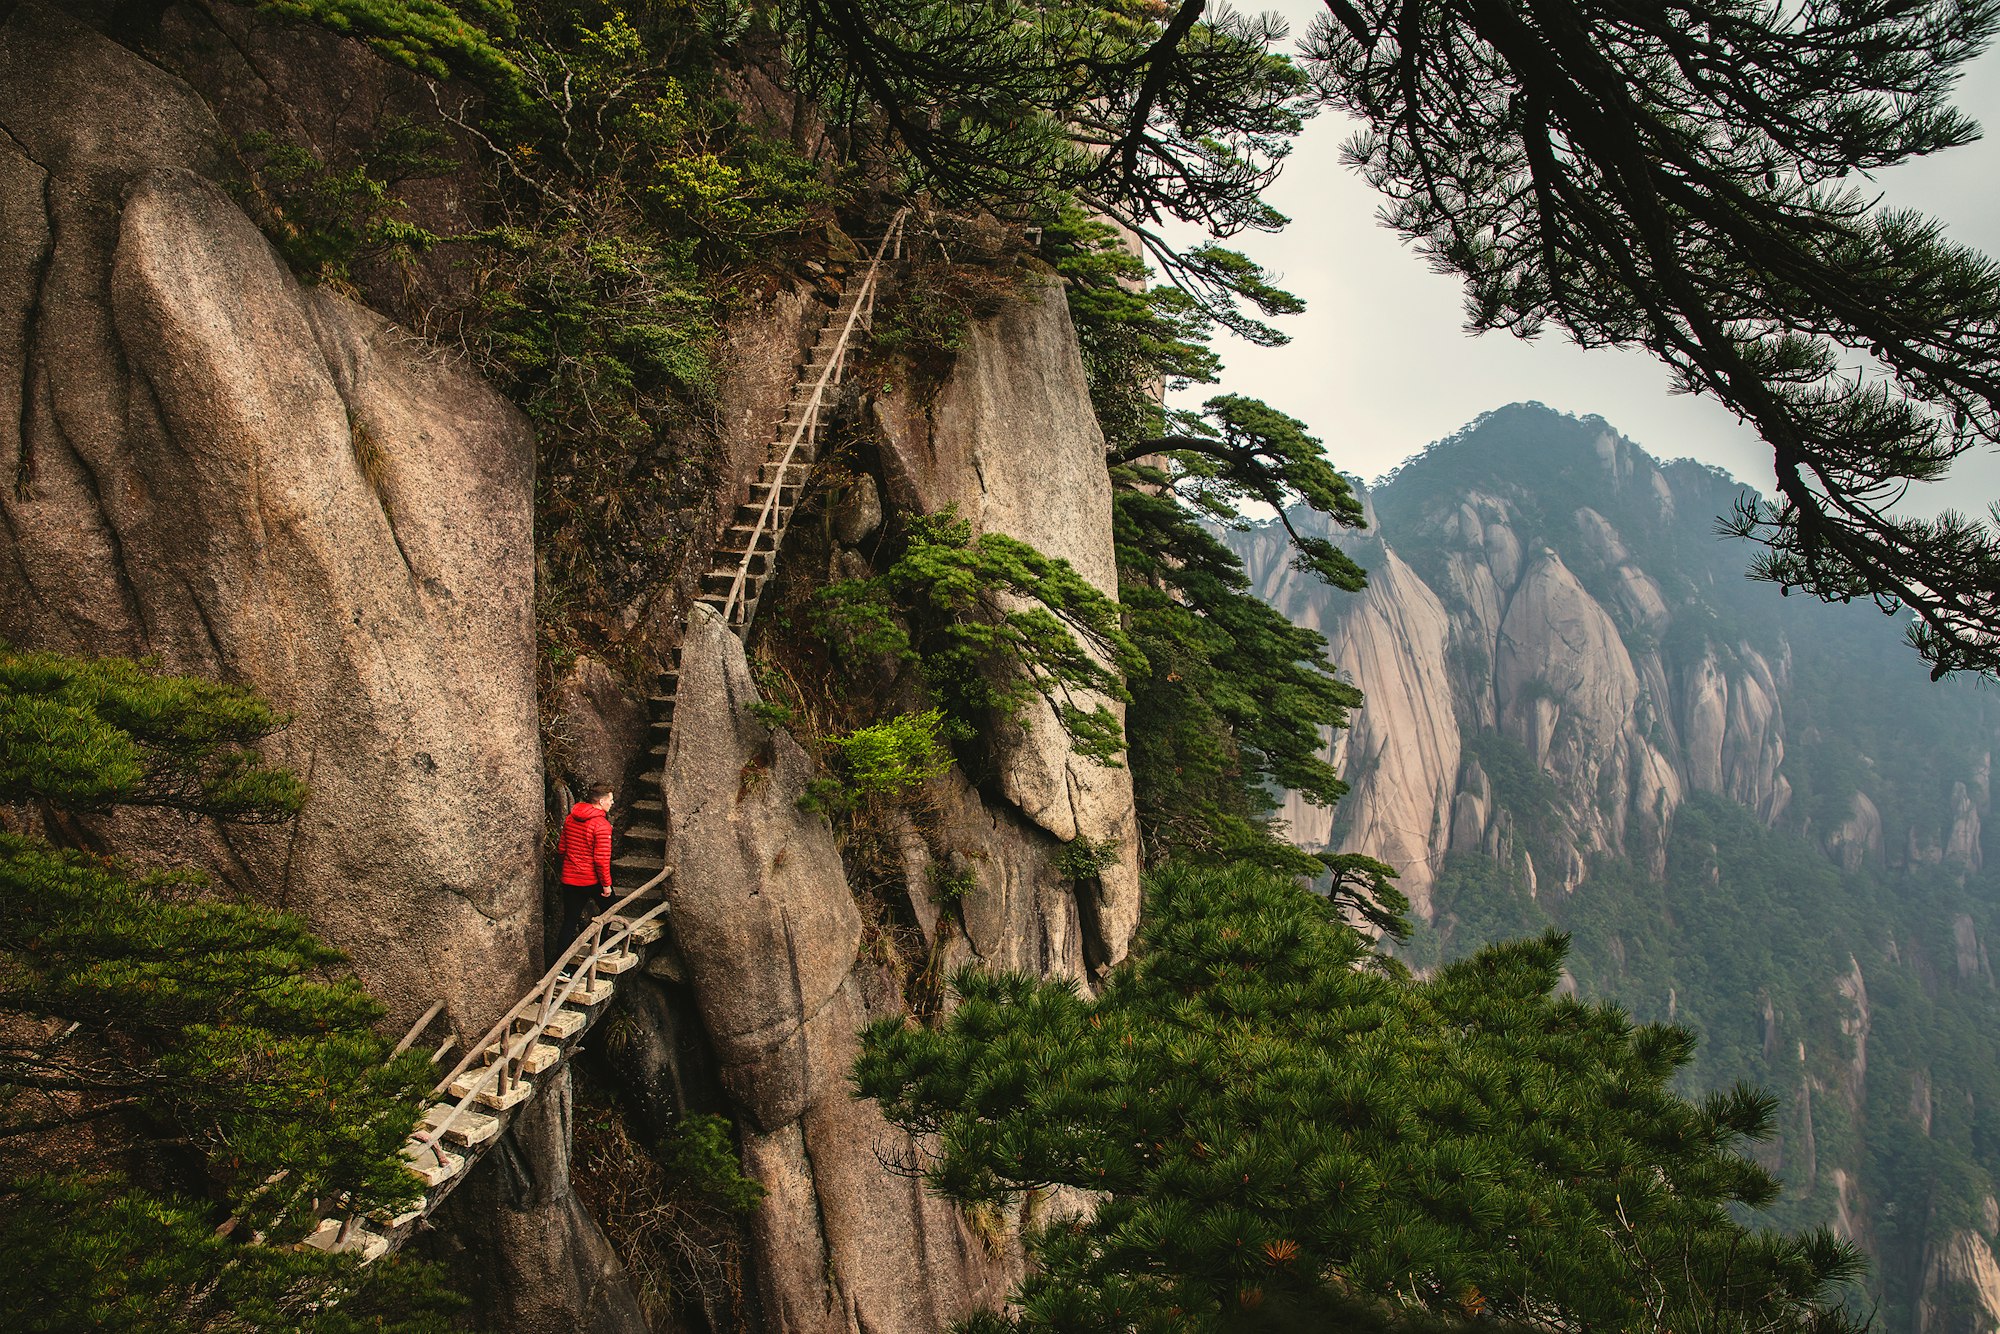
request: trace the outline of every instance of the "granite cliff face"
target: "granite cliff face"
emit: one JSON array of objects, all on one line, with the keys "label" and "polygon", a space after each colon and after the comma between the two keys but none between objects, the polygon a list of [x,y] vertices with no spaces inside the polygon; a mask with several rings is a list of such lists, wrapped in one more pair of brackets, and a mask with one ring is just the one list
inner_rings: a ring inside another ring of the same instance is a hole
[{"label": "granite cliff face", "polygon": [[1997,1009],[1985,951],[2000,899],[1982,848],[1999,714],[1977,689],[1933,686],[1874,610],[1822,608],[1743,580],[1744,547],[1717,542],[1712,527],[1744,489],[1716,471],[1685,460],[1663,465],[1601,421],[1516,404],[1435,445],[1372,489],[1369,532],[1341,537],[1371,574],[1368,590],[1348,598],[1291,571],[1276,533],[1259,529],[1234,538],[1261,595],[1329,640],[1328,654],[1368,699],[1332,753],[1353,791],[1331,812],[1289,798],[1280,811],[1301,846],[1364,852],[1395,865],[1421,923],[1404,953],[1422,967],[1495,938],[1556,926],[1573,934],[1572,969],[1583,992],[1617,999],[1641,1018],[1691,1024],[1705,1041],[1694,1075],[1714,1086],[1745,1078],[1785,1094],[1777,1136],[1759,1152],[1789,1183],[1780,1222],[1830,1224],[1871,1253],[1886,1328],[1994,1330],[1992,1155],[1975,1126],[2000,1109],[1989,1041],[1972,1035]]},{"label": "granite cliff face", "polygon": [[[1632,856],[1660,869],[1673,814],[1690,792],[1721,794],[1776,823],[1791,799],[1784,773],[1784,653],[1694,631],[1608,517],[1584,504],[1551,516],[1533,491],[1478,484],[1409,506],[1393,481],[1370,507],[1378,532],[1355,545],[1371,572],[1370,587],[1350,602],[1334,600],[1276,560],[1269,541],[1239,543],[1266,600],[1329,636],[1329,655],[1366,691],[1369,703],[1342,744],[1340,763],[1354,790],[1336,811],[1286,804],[1291,836],[1303,846],[1367,851],[1396,865],[1419,913],[1429,916],[1429,889],[1451,851],[1516,856],[1531,886],[1566,892],[1580,884],[1594,855]],[[1718,479],[1686,469],[1681,495],[1658,464],[1607,426],[1564,426],[1584,434],[1571,481],[1603,505],[1671,526],[1683,507],[1705,524],[1717,513]],[[1537,859],[1513,840],[1476,753],[1461,757],[1462,736],[1504,737],[1559,786],[1562,829]],[[1515,429],[1518,407],[1495,415],[1491,430]]]},{"label": "granite cliff face", "polygon": [[[648,718],[630,664],[589,657],[537,674],[534,438],[523,416],[465,366],[377,311],[398,304],[366,283],[352,296],[300,285],[239,203],[232,141],[264,120],[309,143],[331,143],[357,105],[393,108],[413,87],[357,45],[227,6],[153,6],[141,40],[129,39],[121,7],[30,3],[0,6],[0,436],[11,483],[0,497],[0,635],[21,646],[156,656],[165,667],[253,685],[294,717],[273,754],[311,784],[305,816],[284,830],[245,833],[131,820],[92,833],[109,849],[206,867],[232,888],[289,906],[342,949],[400,1026],[442,997],[445,1025],[468,1042],[519,996],[542,965],[544,820],[562,774],[633,775],[644,762]],[[766,723],[743,644],[687,600],[703,566],[690,565],[628,610],[629,657],[679,640],[684,683],[666,771],[673,947],[621,990],[617,1050],[583,1063],[656,1139],[693,1111],[725,1116],[764,1199],[743,1229],[743,1288],[705,1320],[767,1330],[924,1334],[1001,1299],[1020,1267],[1019,1218],[974,1223],[891,1168],[898,1138],[846,1080],[864,1024],[909,1010],[886,935],[913,931],[937,971],[975,960],[1088,984],[1127,949],[1138,915],[1137,843],[1129,774],[1078,758],[1050,716],[995,740],[994,779],[978,788],[956,772],[933,785],[926,827],[906,831],[900,889],[854,885],[828,821],[799,805],[814,762],[795,739]],[[1074,333],[1059,288],[1037,279],[968,333],[953,365],[922,398],[883,387],[842,404],[874,441],[787,561],[805,583],[866,571],[868,538],[896,516],[944,510],[1035,544],[1114,592],[1108,485]],[[491,1329],[635,1331],[649,1326],[626,1266],[578,1191],[572,1139],[585,1102],[564,1070],[446,1207],[423,1245],[474,1298],[474,1317]],[[803,282],[739,312],[730,328],[718,418],[722,482],[699,514],[720,526],[775,428],[823,306]],[[1115,850],[1108,866],[1081,883],[1061,868],[1061,845],[1080,836]],[[940,903],[934,866],[963,877],[963,889]],[[444,196],[420,202],[437,218],[466,206]]]}]

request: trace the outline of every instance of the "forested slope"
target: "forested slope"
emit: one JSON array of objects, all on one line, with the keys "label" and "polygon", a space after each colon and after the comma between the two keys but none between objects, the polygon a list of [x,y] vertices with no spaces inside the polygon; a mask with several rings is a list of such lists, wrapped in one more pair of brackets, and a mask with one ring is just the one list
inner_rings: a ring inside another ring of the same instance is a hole
[{"label": "forested slope", "polygon": [[1989,1329],[2000,1316],[1994,1183],[2000,1164],[2000,999],[1987,949],[2000,922],[2000,879],[1988,850],[1991,754],[2000,730],[2000,699],[1976,682],[1930,683],[1890,621],[1871,608],[1782,599],[1742,577],[1739,548],[1714,529],[1744,488],[1690,459],[1660,463],[1605,423],[1527,404],[1497,410],[1403,465],[1370,493],[1374,530],[1349,548],[1373,572],[1369,592],[1334,600],[1282,568],[1266,531],[1236,536],[1262,592],[1288,614],[1326,629],[1331,653],[1369,697],[1337,754],[1354,792],[1333,812],[1287,807],[1300,843],[1368,852],[1395,862],[1423,920],[1399,954],[1425,968],[1491,941],[1558,927],[1574,936],[1570,968],[1581,994],[1614,998],[1640,1018],[1688,1023],[1703,1039],[1690,1079],[1705,1088],[1746,1080],[1783,1094],[1782,1136],[1765,1151],[1788,1185],[1772,1216],[1787,1227],[1831,1222],[1873,1254],[1884,1329]]}]

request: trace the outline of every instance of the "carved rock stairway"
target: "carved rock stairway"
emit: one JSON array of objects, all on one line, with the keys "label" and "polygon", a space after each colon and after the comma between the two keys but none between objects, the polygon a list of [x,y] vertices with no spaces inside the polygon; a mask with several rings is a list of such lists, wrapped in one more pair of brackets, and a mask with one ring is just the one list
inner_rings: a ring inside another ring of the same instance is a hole
[{"label": "carved rock stairway", "polygon": [[[793,393],[766,457],[713,554],[709,571],[702,578],[698,599],[713,606],[739,635],[747,630],[776,562],[787,528],[819,452],[831,390],[839,386],[857,335],[870,331],[883,256],[899,257],[903,214],[897,214],[863,278],[847,287],[796,374]],[[615,885],[642,883],[665,865],[666,830],[663,805],[656,797],[631,803],[632,824],[624,833],[625,852],[613,862]],[[658,674],[650,700],[648,792],[661,791],[678,683],[679,647],[674,647],[671,663]]]},{"label": "carved rock stairway", "polygon": [[[614,996],[618,978],[635,969],[664,941],[667,823],[661,794],[678,684],[678,646],[672,664],[659,673],[650,701],[648,797],[632,802],[621,854],[613,862],[614,884],[625,891],[437,1086],[433,1103],[402,1152],[424,1187],[423,1197],[401,1214],[358,1216],[329,1201],[309,1246],[358,1253],[365,1262],[386,1254],[404,1243],[504,1132],[515,1111],[564,1066]],[[793,395],[765,462],[720,541],[699,593],[740,636],[751,622],[820,445],[822,422],[858,335],[869,331],[884,258],[900,258],[905,210],[894,217],[864,275],[843,294],[798,373]],[[436,1006],[403,1041],[407,1047],[438,1012]],[[454,1043],[447,1041],[433,1056],[440,1060]]]}]

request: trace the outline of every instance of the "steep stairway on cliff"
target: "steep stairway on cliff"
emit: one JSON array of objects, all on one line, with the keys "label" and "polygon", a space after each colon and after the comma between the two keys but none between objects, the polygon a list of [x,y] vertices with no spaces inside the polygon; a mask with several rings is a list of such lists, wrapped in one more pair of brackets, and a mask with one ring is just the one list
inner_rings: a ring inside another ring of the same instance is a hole
[{"label": "steep stairway on cliff", "polygon": [[[306,1244],[371,1260],[400,1247],[499,1139],[517,1110],[561,1068],[608,1006],[620,979],[665,943],[666,824],[664,770],[677,695],[679,647],[658,676],[650,702],[648,791],[657,794],[634,802],[612,873],[622,895],[590,924],[524,997],[436,1085],[433,1102],[402,1151],[411,1171],[423,1184],[423,1196],[399,1215],[356,1215],[336,1201],[322,1201],[321,1222]],[[712,557],[700,594],[740,636],[752,620],[822,441],[822,425],[856,339],[870,330],[884,261],[900,258],[906,210],[896,214],[861,279],[845,290],[798,372],[793,394],[770,451]],[[440,1004],[416,1024],[398,1050],[411,1045],[441,1010]],[[454,1043],[449,1039],[432,1057],[441,1062]]]},{"label": "steep stairway on cliff", "polygon": [[[856,341],[871,330],[883,263],[900,258],[906,210],[894,216],[861,280],[847,287],[797,371],[792,394],[764,461],[736,508],[703,577],[697,599],[714,607],[739,636],[746,632],[774,569],[787,530],[823,441],[823,427]],[[667,833],[662,803],[651,798],[631,804],[632,825],[624,832],[624,852],[614,863],[614,883],[623,886],[642,882],[664,866]],[[649,793],[663,777],[678,687],[679,646],[658,676],[649,703]]]}]

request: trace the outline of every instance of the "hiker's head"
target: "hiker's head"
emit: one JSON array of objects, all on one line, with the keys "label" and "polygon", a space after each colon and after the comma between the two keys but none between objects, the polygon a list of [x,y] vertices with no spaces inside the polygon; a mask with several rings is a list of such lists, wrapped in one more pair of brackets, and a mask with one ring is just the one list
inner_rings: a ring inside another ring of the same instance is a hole
[{"label": "hiker's head", "polygon": [[613,803],[615,794],[612,786],[608,784],[599,782],[591,785],[588,790],[586,800],[608,812]]}]

